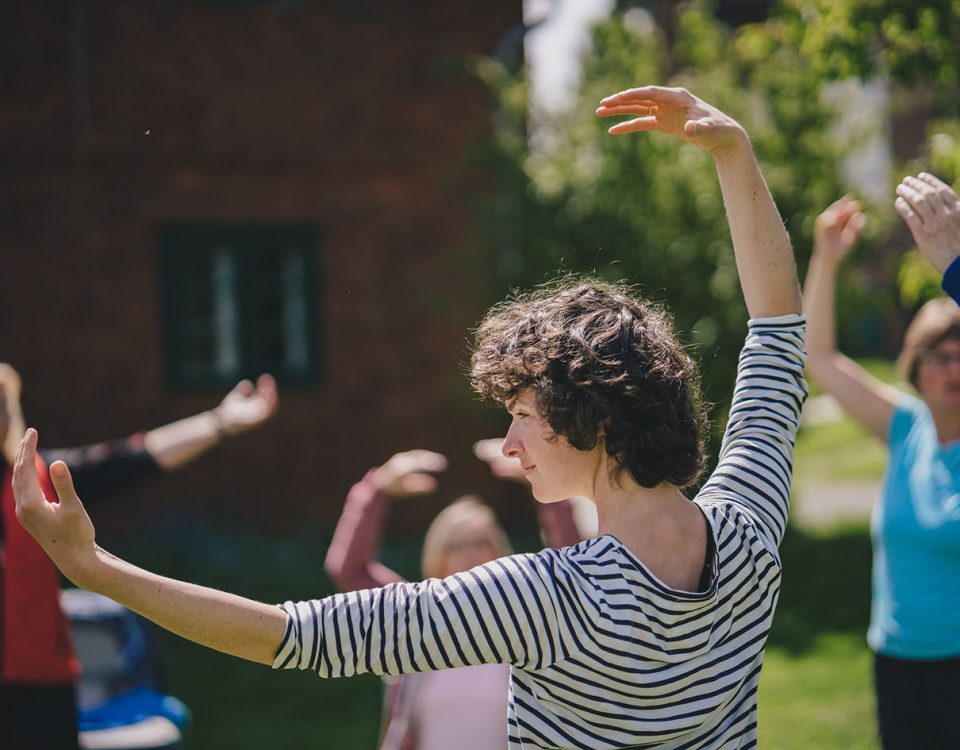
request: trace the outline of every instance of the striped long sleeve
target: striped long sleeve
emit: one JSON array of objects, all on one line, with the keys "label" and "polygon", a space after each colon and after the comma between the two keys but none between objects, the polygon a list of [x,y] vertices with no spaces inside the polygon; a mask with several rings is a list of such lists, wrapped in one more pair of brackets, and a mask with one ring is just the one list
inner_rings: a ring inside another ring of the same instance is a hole
[{"label": "striped long sleeve", "polygon": [[774,548],[778,546],[785,532],[790,496],[794,442],[807,389],[804,373],[804,319],[797,314],[774,318],[751,320],[747,337],[740,357],[737,381],[717,467],[697,497],[701,505],[719,497],[740,506],[757,521]]},{"label": "striped long sleeve", "polygon": [[366,673],[392,675],[490,663],[504,663],[527,669],[542,669],[568,654],[573,624],[566,613],[567,607],[583,608],[574,602],[581,594],[557,578],[552,567],[557,554],[513,555],[443,579],[429,579],[419,583],[400,583],[303,602],[282,604],[288,615],[287,627],[273,667],[309,669],[326,678]]}]

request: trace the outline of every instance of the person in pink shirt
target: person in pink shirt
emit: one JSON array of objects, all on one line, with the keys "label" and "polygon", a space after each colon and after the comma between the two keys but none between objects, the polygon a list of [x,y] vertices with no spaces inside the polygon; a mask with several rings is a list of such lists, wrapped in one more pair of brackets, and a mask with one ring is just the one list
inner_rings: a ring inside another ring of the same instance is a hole
[{"label": "person in pink shirt", "polygon": [[[505,748],[509,667],[501,663],[406,675],[387,680],[379,750],[439,750],[457,746],[458,750],[488,750]],[[325,561],[326,570],[342,592],[373,588],[403,580],[400,575],[376,559],[384,521],[393,501],[433,493],[438,485],[434,475],[447,467],[447,457],[431,451],[419,449],[396,453],[382,465],[370,470],[349,492]],[[424,540],[421,568],[425,578],[443,578],[512,553],[509,542],[492,509],[476,496],[462,496],[441,511],[431,523]],[[557,547],[576,544],[581,538],[573,519],[570,500],[550,505],[537,504],[539,520],[546,544]],[[479,441],[474,453],[489,464],[492,472],[501,478],[518,481],[525,479],[519,460],[504,458],[500,452],[501,439]]]}]

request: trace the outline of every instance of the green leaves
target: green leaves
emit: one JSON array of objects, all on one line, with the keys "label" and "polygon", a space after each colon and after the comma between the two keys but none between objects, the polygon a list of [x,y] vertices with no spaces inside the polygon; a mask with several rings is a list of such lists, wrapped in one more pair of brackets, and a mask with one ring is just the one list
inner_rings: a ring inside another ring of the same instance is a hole
[{"label": "green leaves", "polygon": [[[509,269],[501,265],[503,286],[529,286],[565,270],[638,283],[649,297],[665,302],[692,346],[698,347],[709,402],[722,404],[729,400],[746,318],[715,167],[709,155],[658,132],[613,138],[605,131],[614,122],[597,118],[593,112],[603,96],[643,83],[683,85],[740,121],[749,131],[771,187],[801,257],[808,253],[813,216],[843,192],[837,173],[839,157],[826,134],[834,115],[819,102],[822,77],[801,54],[796,26],[780,20],[730,33],[695,3],[678,12],[676,44],[668,48],[665,35],[655,31],[640,32],[620,15],[594,29],[592,54],[586,59],[578,101],[568,115],[550,120],[540,113],[533,116],[528,148],[509,152],[513,165],[505,193],[522,202],[520,207],[500,214],[501,221],[522,220],[521,262]],[[513,84],[501,79],[497,84],[503,108],[516,113]],[[517,132],[502,144],[516,145]]]},{"label": "green leaves", "polygon": [[888,72],[893,79],[907,83],[917,81],[932,82],[939,86],[956,87],[960,79],[960,4],[955,0],[937,0],[920,3],[909,0],[786,0],[786,6],[803,26],[803,51],[823,75],[838,78],[858,77],[867,78],[879,72]]}]

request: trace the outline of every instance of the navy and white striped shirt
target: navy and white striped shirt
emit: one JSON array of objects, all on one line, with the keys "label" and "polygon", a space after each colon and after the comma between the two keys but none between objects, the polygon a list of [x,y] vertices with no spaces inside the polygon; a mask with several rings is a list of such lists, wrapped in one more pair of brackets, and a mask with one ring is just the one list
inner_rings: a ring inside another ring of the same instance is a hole
[{"label": "navy and white striped shirt", "polygon": [[779,543],[786,525],[795,434],[807,388],[803,376],[804,322],[799,314],[751,321],[739,364],[737,384],[718,466],[696,498],[711,526],[716,552],[711,586],[705,592],[691,593],[668,588],[615,538],[606,534],[568,548],[507,557],[441,580],[396,584],[299,603],[284,603],[289,620],[273,667],[310,669],[327,678],[363,673],[395,674],[498,662],[512,665],[507,726],[510,748],[742,748],[756,745],[756,694],[764,649],[780,587]]}]

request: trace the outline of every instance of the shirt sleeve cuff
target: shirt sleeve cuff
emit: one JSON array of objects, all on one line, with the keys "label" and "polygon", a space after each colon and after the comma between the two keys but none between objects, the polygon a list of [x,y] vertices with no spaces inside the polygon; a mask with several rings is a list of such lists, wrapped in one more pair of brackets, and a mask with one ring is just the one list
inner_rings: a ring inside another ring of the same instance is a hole
[{"label": "shirt sleeve cuff", "polygon": [[960,304],[960,255],[953,260],[944,273],[941,285],[943,291]]}]

